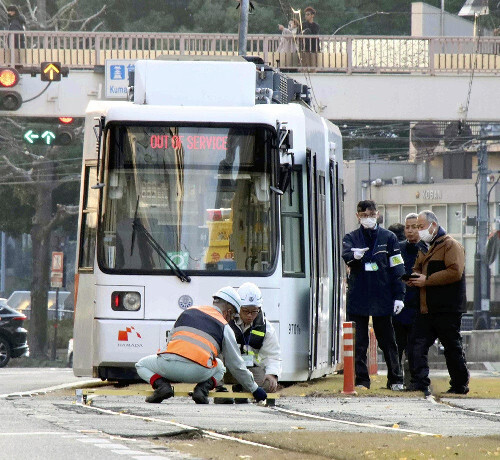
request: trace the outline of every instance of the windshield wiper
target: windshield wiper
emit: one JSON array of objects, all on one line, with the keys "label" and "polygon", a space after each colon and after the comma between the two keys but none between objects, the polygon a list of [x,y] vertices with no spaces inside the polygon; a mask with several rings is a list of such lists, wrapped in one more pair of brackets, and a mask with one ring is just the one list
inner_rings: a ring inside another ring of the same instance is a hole
[{"label": "windshield wiper", "polygon": [[146,242],[164,261],[168,266],[182,282],[190,282],[191,278],[173,261],[162,247],[143,225],[138,217],[139,195],[137,199],[136,209],[132,226],[133,226],[131,249],[131,256],[133,252],[136,231],[140,232],[145,238]]}]

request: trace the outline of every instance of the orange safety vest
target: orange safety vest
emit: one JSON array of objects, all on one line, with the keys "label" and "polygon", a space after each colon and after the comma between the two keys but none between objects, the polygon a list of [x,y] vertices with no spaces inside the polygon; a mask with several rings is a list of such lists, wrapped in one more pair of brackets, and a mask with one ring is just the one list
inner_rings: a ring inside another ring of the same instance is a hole
[{"label": "orange safety vest", "polygon": [[216,308],[208,306],[202,306],[198,307],[191,307],[184,311],[178,318],[174,325],[166,350],[159,352],[159,354],[170,353],[181,356],[208,368],[212,368],[217,365],[216,360],[217,356],[221,353],[224,334],[224,328],[227,323],[223,316]]}]

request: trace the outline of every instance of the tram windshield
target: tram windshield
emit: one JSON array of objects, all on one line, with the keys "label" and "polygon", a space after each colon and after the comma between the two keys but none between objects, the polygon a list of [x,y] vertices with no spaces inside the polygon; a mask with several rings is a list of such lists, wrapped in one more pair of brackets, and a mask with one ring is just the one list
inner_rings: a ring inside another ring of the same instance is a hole
[{"label": "tram windshield", "polygon": [[106,272],[139,273],[171,273],[181,277],[178,273],[209,272],[223,275],[245,271],[269,273],[275,265],[277,239],[276,222],[277,195],[271,191],[272,180],[274,134],[271,129],[260,127],[111,125],[105,140],[105,157],[104,196],[101,208],[98,243],[99,266]]}]

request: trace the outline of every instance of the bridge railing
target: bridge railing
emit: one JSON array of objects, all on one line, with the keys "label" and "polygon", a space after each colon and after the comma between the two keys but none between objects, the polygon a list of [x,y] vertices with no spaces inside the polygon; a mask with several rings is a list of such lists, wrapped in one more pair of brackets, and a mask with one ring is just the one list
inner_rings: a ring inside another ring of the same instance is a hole
[{"label": "bridge railing", "polygon": [[[353,73],[357,72],[394,73],[456,73],[474,71],[484,73],[500,73],[500,37],[437,37],[427,38],[388,36],[299,36],[288,38],[277,35],[263,35],[249,34],[247,46],[248,54],[261,56],[267,64],[285,69],[301,71],[308,68],[314,71]],[[37,66],[46,61],[57,61],[72,69],[83,69],[106,64],[105,59],[154,59],[162,55],[194,56],[198,55],[231,56],[238,54],[238,38],[237,34],[141,33],[0,31],[0,65]],[[281,52],[280,40],[289,40],[287,49],[296,50],[292,52]]]}]

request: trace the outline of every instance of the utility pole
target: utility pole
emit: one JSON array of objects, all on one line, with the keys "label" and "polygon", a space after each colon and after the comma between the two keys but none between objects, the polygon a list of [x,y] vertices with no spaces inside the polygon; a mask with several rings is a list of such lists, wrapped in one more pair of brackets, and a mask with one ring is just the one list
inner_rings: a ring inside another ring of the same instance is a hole
[{"label": "utility pole", "polygon": [[490,308],[489,289],[489,285],[490,279],[486,254],[486,247],[488,235],[488,192],[487,187],[488,165],[488,155],[486,141],[487,138],[485,130],[481,127],[480,146],[477,154],[478,164],[478,195],[476,248],[474,278],[474,329],[489,329],[489,312]]},{"label": "utility pole", "polygon": [[487,141],[496,141],[500,140],[500,124],[490,124],[481,127],[480,136],[480,145],[477,156],[478,160],[478,197],[477,220],[477,233],[474,278],[474,329],[484,329],[490,327],[490,278],[489,267],[486,252],[486,248],[488,237],[488,218],[489,196],[487,181],[488,176],[491,172],[488,168],[488,160]]},{"label": "utility pole", "polygon": [[240,0],[240,22],[239,29],[238,54],[241,56],[246,56],[247,52],[247,42],[248,24],[249,6],[250,0]]}]

